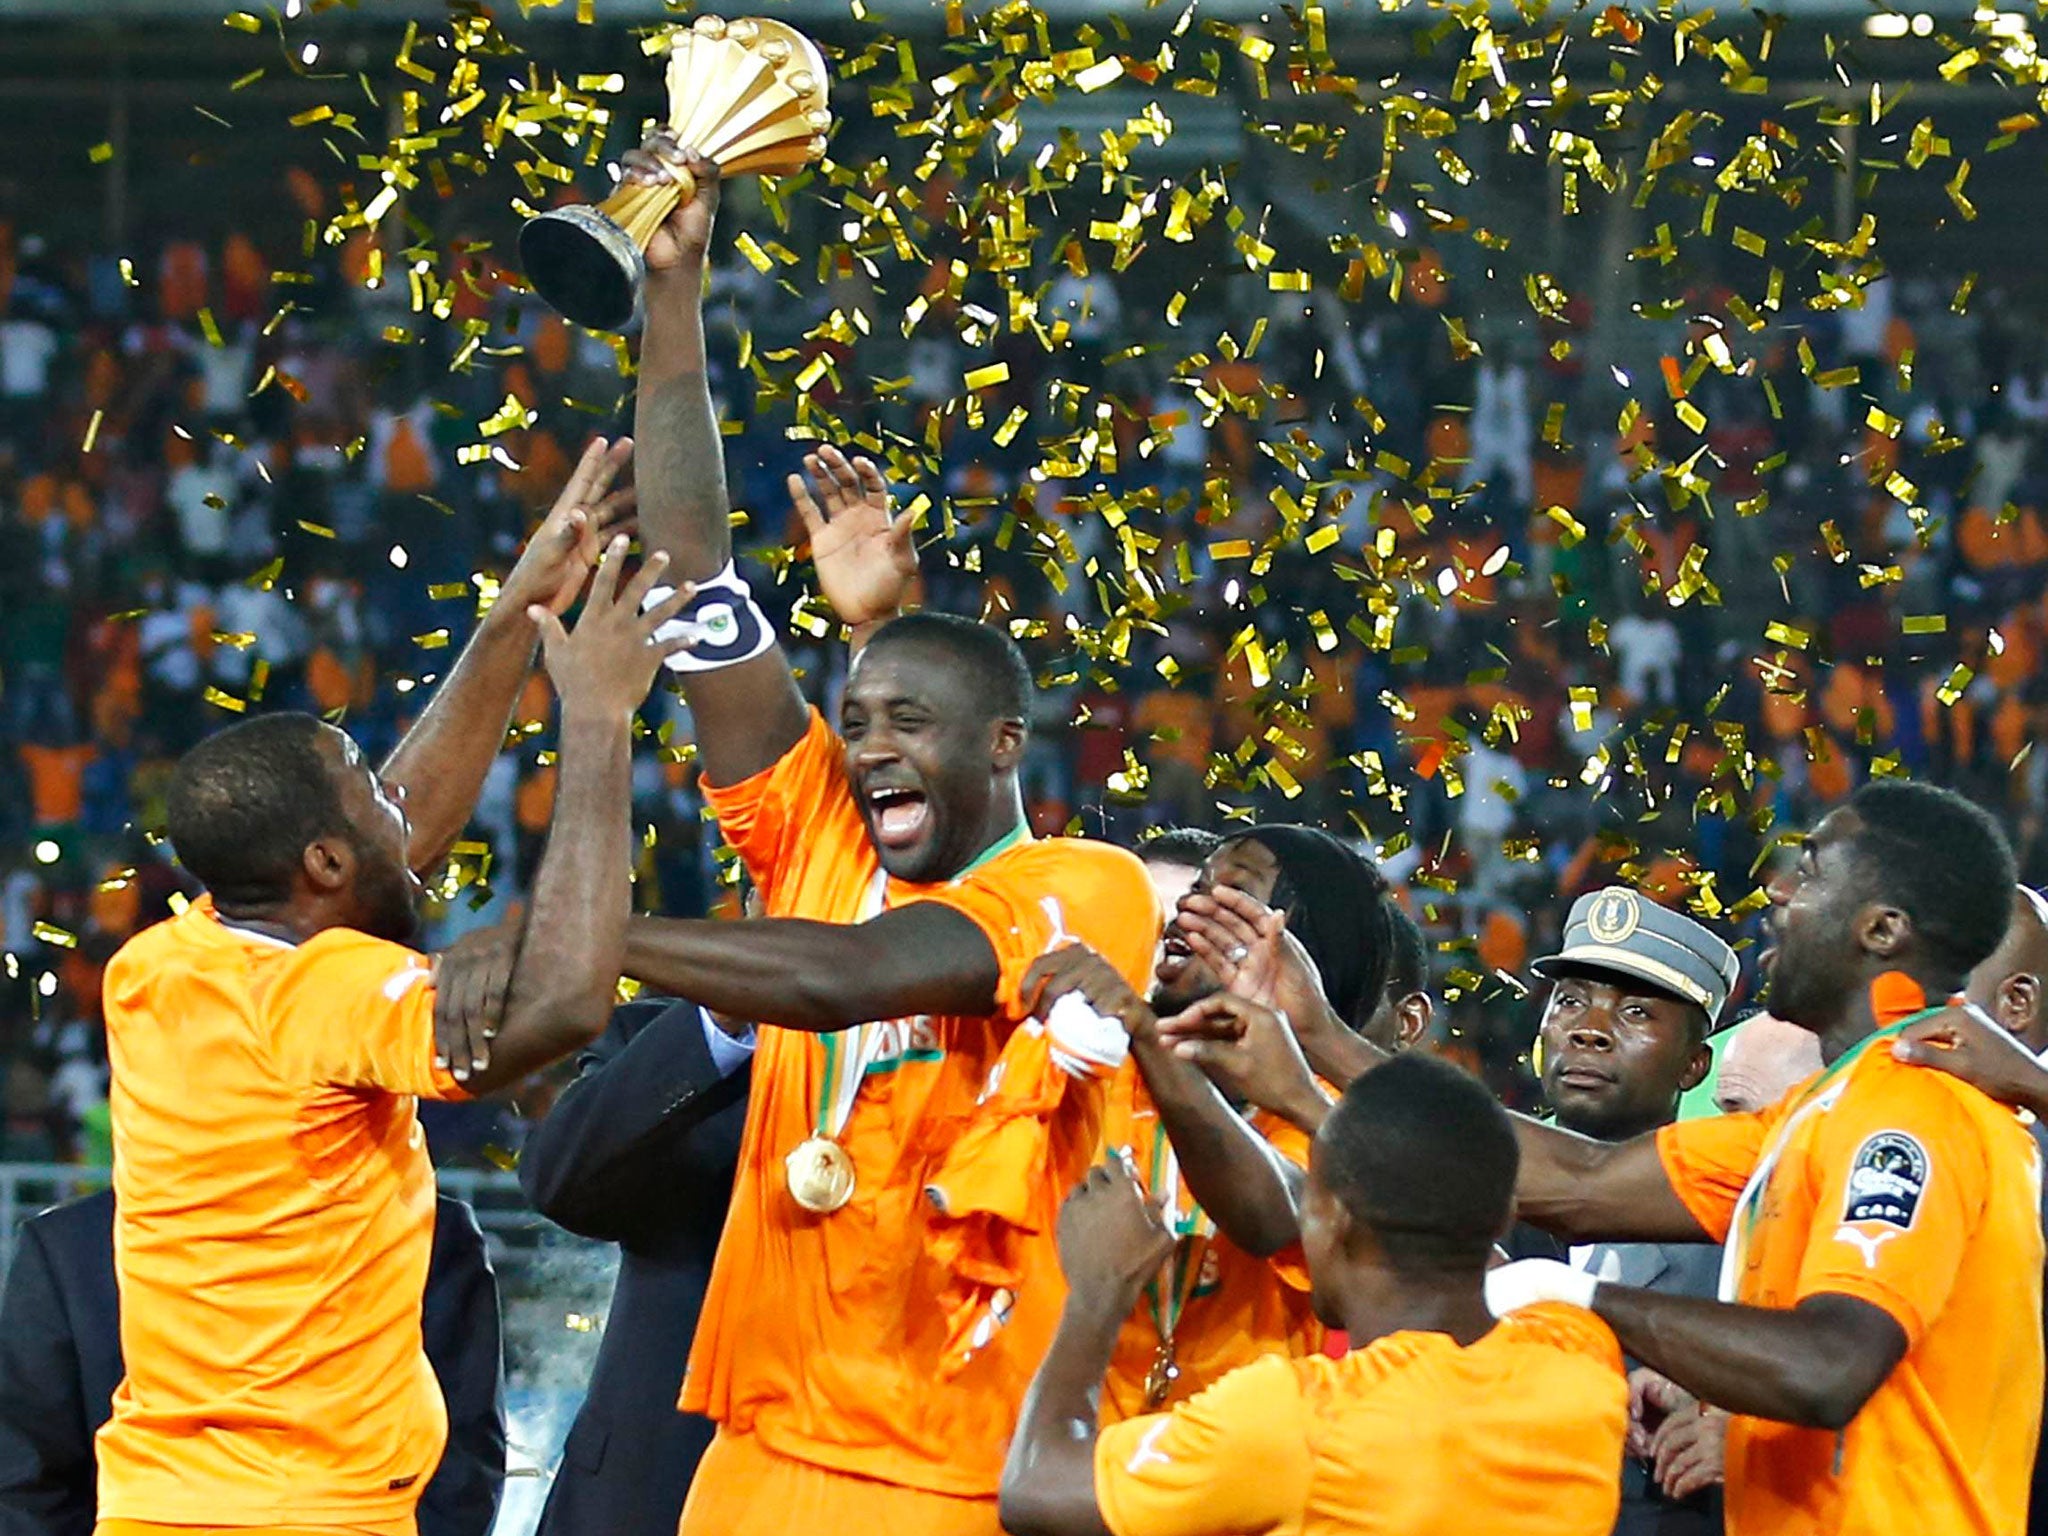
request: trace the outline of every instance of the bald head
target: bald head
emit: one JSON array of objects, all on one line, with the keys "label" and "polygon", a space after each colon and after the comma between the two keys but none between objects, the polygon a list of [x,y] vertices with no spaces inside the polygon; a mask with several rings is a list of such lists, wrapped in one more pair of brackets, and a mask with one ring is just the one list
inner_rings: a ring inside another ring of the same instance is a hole
[{"label": "bald head", "polygon": [[1965,991],[1970,1001],[1982,1008],[2037,1055],[2048,1048],[2048,1017],[2044,1017],[2043,984],[2048,977],[2048,899],[2023,885],[2015,890],[2009,926],[1997,949],[1970,973]]},{"label": "bald head", "polygon": [[1724,1050],[1714,1094],[1715,1105],[1724,1113],[1752,1113],[1773,1105],[1796,1084],[1822,1069],[1819,1036],[1767,1013],[1758,1013],[1737,1026]]}]

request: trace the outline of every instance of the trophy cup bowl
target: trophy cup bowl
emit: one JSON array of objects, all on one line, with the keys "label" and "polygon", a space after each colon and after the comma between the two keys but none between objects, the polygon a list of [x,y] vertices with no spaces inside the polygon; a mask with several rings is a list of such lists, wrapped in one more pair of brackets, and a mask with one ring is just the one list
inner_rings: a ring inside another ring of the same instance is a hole
[{"label": "trophy cup bowl", "polygon": [[[722,174],[790,175],[822,158],[831,121],[827,107],[829,77],[823,54],[811,40],[785,23],[760,17],[726,21],[706,15],[672,41],[667,71],[668,129],[681,147],[694,148],[718,165]],[[527,281],[543,299],[572,322],[597,331],[628,331],[644,318],[645,248],[672,210],[695,195],[694,179],[678,168],[673,181],[651,186],[625,181],[600,204],[555,208],[524,223],[517,244]]]}]

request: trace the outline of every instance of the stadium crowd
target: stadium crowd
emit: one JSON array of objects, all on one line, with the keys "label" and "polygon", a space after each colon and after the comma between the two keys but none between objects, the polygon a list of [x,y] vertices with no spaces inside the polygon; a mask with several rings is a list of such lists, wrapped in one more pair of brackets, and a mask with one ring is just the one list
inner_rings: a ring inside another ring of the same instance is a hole
[{"label": "stadium crowd", "polygon": [[[1072,356],[1002,340],[1010,375],[975,432],[954,420],[942,443],[959,536],[927,531],[926,600],[936,608],[1099,623],[1081,564],[1115,550],[1102,498],[1165,497],[1159,562],[1187,547],[1188,599],[1106,687],[1075,667],[1040,693],[1025,785],[1036,828],[1081,824],[1128,842],[1152,824],[1216,825],[1230,807],[1337,825],[1355,808],[1376,840],[1408,835],[1386,864],[1398,884],[1430,855],[1418,903],[1438,971],[1463,981],[1439,1027],[1505,1093],[1525,1092],[1523,1008],[1498,982],[1557,937],[1568,902],[1615,870],[1666,896],[1706,873],[1725,904],[1751,889],[1762,818],[1790,827],[1882,766],[1938,775],[1999,811],[2032,878],[2048,874],[2048,764],[2021,750],[2039,728],[2048,376],[2030,317],[1989,294],[1960,316],[1930,282],[1876,281],[1864,302],[1767,335],[1775,418],[1750,382],[1708,374],[1695,391],[1721,471],[1713,520],[1629,476],[1638,445],[1684,437],[1661,389],[1623,441],[1608,429],[1611,388],[1547,347],[1592,325],[1584,302],[1538,327],[1501,316],[1483,361],[1451,355],[1425,249],[1404,303],[1307,304],[1246,278],[1199,297],[1181,329],[1197,337],[1250,314],[1269,326],[1259,351],[1177,381],[1165,370],[1164,319],[1102,271],[1048,270],[1047,312],[1072,322]],[[104,1156],[97,965],[162,902],[175,877],[131,828],[158,825],[169,761],[245,700],[337,712],[372,751],[389,745],[472,620],[475,574],[499,572],[621,390],[613,349],[481,280],[452,286],[451,322],[399,343],[412,319],[396,283],[365,289],[362,242],[314,258],[308,285],[279,286],[255,241],[167,242],[139,264],[0,231],[0,575],[8,620],[0,640],[0,943],[14,957],[0,1002],[8,1156]],[[1438,460],[1483,489],[1416,529],[1386,468],[1360,480],[1336,549],[1282,551],[1254,619],[1309,676],[1276,712],[1232,638],[1246,623],[1244,568],[1214,546],[1271,534],[1284,475],[1270,447],[1302,431],[1339,456],[1359,431],[1351,400],[1379,402],[1378,463]],[[742,349],[846,353],[818,331],[830,306],[887,313],[895,296],[842,284],[797,307],[748,263],[726,255],[713,278],[712,362],[751,554],[787,545],[788,401],[759,405]],[[958,390],[965,352],[943,319],[987,298],[979,275],[953,292],[941,251],[928,286],[936,317],[907,340],[884,324],[813,395],[841,417],[916,435]],[[543,732],[494,768],[477,813],[492,901],[449,905],[441,930],[453,935],[523,896],[547,823],[554,779]],[[663,910],[704,911],[717,886],[692,771],[648,743],[635,788]],[[1035,433],[1060,434],[1042,383],[1049,368],[1122,398],[1117,475],[1032,481]],[[1315,615],[1351,611],[1338,561],[1382,526],[1418,564],[1390,650]],[[1674,764],[1647,800],[1586,792],[1621,769],[1624,737],[1658,718]],[[1028,542],[987,536],[1019,494],[1072,533],[1062,592]],[[1775,765],[1751,792],[1701,799],[1730,738],[1701,729],[1672,740],[1669,720],[1701,721],[1710,703],[1719,729]],[[1629,326],[1627,370],[1653,380],[1686,322]],[[1435,768],[1447,739],[1506,710],[1513,728],[1473,734],[1455,798]],[[844,675],[835,646],[804,644],[806,687],[826,698]],[[1854,363],[1888,421],[1810,377]],[[497,361],[446,372],[470,322],[486,320]],[[1881,483],[1893,468],[1919,487],[1921,524]],[[1543,427],[1549,401],[1571,404],[1574,444]],[[994,441],[1014,405],[1035,409],[1034,429]],[[1143,454],[1146,418],[1185,417]],[[1280,771],[1245,782],[1245,742]],[[680,705],[656,704],[656,723],[689,735]],[[1204,407],[1274,397],[1260,418]],[[311,211],[321,195],[308,178],[290,190]],[[1955,614],[1939,633],[1906,619]]]}]

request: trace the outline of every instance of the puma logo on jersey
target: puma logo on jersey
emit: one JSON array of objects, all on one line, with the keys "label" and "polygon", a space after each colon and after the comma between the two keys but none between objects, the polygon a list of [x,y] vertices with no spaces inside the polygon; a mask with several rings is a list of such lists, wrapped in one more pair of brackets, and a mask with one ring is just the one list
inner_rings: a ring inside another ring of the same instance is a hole
[{"label": "puma logo on jersey", "polygon": [[1856,1248],[1862,1256],[1867,1268],[1875,1269],[1879,1250],[1885,1240],[1901,1235],[1901,1229],[1890,1225],[1879,1226],[1874,1230],[1866,1230],[1845,1224],[1837,1228],[1835,1238]]},{"label": "puma logo on jersey", "polygon": [[431,978],[431,970],[418,964],[409,964],[407,967],[394,974],[383,984],[382,993],[386,1000],[396,1004],[408,990],[419,982]]},{"label": "puma logo on jersey", "polygon": [[1160,1416],[1155,1422],[1141,1437],[1126,1464],[1126,1473],[1135,1474],[1148,1464],[1171,1465],[1171,1457],[1157,1449],[1157,1443],[1171,1426],[1172,1420],[1166,1416]]}]

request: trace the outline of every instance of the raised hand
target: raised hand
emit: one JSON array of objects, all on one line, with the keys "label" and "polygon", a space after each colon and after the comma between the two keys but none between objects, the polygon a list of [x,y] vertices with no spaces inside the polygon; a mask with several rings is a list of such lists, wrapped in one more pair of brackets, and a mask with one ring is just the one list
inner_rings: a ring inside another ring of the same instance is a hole
[{"label": "raised hand", "polygon": [[1173,1251],[1174,1239],[1159,1206],[1147,1198],[1124,1158],[1115,1155],[1094,1167],[1064,1202],[1058,1219],[1057,1240],[1063,1274],[1076,1297],[1103,1304],[1119,1317],[1134,1308],[1144,1287]]},{"label": "raised hand", "polygon": [[527,611],[540,629],[547,671],[562,699],[565,717],[580,710],[603,716],[630,715],[644,700],[662,661],[691,643],[687,632],[662,642],[654,633],[689,602],[696,590],[687,583],[644,612],[641,605],[669,562],[665,552],[650,554],[634,578],[621,589],[620,577],[629,541],[623,536],[613,538],[592,579],[590,594],[573,632],[565,631],[558,615],[537,604]]},{"label": "raised hand", "polygon": [[1285,1014],[1298,1023],[1327,1010],[1320,974],[1312,958],[1286,927],[1286,915],[1236,888],[1219,885],[1183,896],[1175,921],[1182,938],[1229,992]]},{"label": "raised hand", "polygon": [[512,613],[537,605],[559,615],[573,605],[611,536],[629,529],[636,496],[632,487],[613,488],[618,475],[631,459],[634,443],[626,436],[612,443],[599,436],[591,440],[562,490],[503,583],[498,600]]},{"label": "raised hand", "polygon": [[1157,1021],[1158,1039],[1178,1056],[1199,1066],[1229,1098],[1259,1106],[1311,1131],[1320,1125],[1330,1106],[1286,1017],[1270,1009],[1227,992],[1203,998],[1181,1013]]},{"label": "raised hand", "polygon": [[1893,1056],[1900,1061],[1939,1070],[1962,1079],[1998,1101],[2040,1113],[2048,1109],[2048,1068],[2044,1068],[2014,1037],[1973,1005],[1953,1004],[1934,1016],[1909,1024],[1892,1043]]},{"label": "raised hand", "polygon": [[677,170],[686,171],[694,184],[694,194],[679,205],[656,232],[643,253],[649,272],[661,272],[701,264],[707,249],[720,196],[720,172],[717,164],[692,148],[681,147],[670,132],[663,128],[653,133],[622,157],[623,182],[648,187],[680,180]]},{"label": "raised hand", "polygon": [[787,479],[792,502],[806,529],[822,593],[843,623],[859,626],[885,621],[900,612],[912,594],[918,575],[914,525],[909,518],[893,518],[887,486],[877,466],[865,456],[849,460],[838,449],[828,446],[804,457],[809,479],[792,473]]}]

